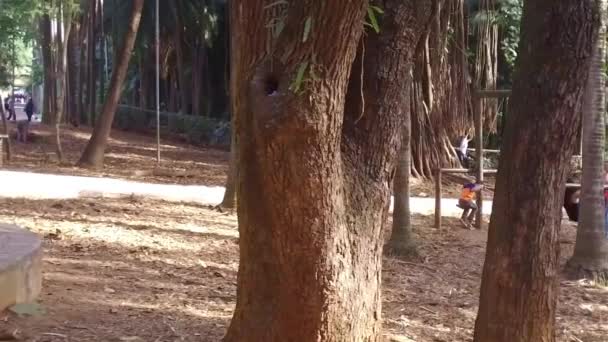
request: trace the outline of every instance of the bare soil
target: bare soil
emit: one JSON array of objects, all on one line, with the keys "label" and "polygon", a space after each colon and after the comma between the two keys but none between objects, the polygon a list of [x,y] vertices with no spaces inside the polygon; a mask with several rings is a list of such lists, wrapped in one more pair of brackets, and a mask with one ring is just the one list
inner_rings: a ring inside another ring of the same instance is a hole
[{"label": "bare soil", "polygon": [[[55,155],[54,131],[46,125],[37,124],[30,127],[30,142],[23,144],[12,140],[13,158],[4,169],[61,174],[104,177],[120,178],[152,183],[201,184],[212,186],[224,186],[227,172],[229,153],[220,149],[196,147],[172,140],[161,140],[161,165],[157,165],[156,141],[154,137],[115,130],[113,130],[105,158],[105,166],[103,170],[89,170],[75,167],[91,135],[91,129],[65,127],[62,136],[62,143],[65,160],[60,163]],[[156,168],[163,170],[171,170],[173,174],[168,175],[164,173],[160,175],[150,174]],[[11,131],[15,132],[14,124],[11,122]]]},{"label": "bare soil", "polygon": [[[238,234],[235,214],[222,213],[192,204],[179,204],[133,198],[122,199],[50,201],[14,200],[0,200],[0,221],[17,224],[45,236],[44,291],[39,300],[47,314],[35,317],[19,317],[9,312],[0,317],[0,331],[19,330],[26,341],[219,341],[227,327],[235,304],[236,276],[238,265]],[[406,341],[442,341],[451,342],[470,341],[474,324],[485,245],[486,231],[469,231],[460,228],[455,220],[448,219],[447,229],[438,230],[431,228],[432,217],[415,216],[414,231],[421,247],[423,259],[412,262],[386,257],[384,263],[383,282],[385,331]],[[608,290],[588,283],[563,280],[558,318],[558,341],[604,341],[608,333]],[[563,256],[571,255],[575,231],[573,225],[565,224],[562,236]]]},{"label": "bare soil", "polygon": [[[0,335],[17,331],[22,340],[31,342],[88,341],[197,341],[219,342],[229,323],[235,303],[238,262],[238,233],[236,216],[232,213],[222,213],[196,204],[163,202],[133,197],[118,199],[40,200],[0,199],[0,222],[17,224],[43,236],[45,249],[43,291],[39,303],[47,312],[40,316],[20,317],[10,312],[0,313]],[[487,230],[471,231],[462,229],[455,219],[445,218],[445,229],[432,229],[432,217],[414,216],[414,232],[423,255],[420,260],[406,261],[390,257],[384,257],[383,286],[383,319],[387,336],[399,337],[401,341],[434,342],[471,342],[477,306]],[[160,182],[181,182],[221,186],[226,169],[227,153],[222,151],[199,149],[175,143],[165,143],[166,166],[200,170],[201,174],[191,178],[136,177],[130,175],[134,168],[154,168],[154,139],[120,132],[114,134],[107,169],[100,173],[79,169],[43,158],[53,150],[40,142],[16,146],[16,157],[10,168],[58,173],[109,176]],[[585,281],[575,282],[562,279],[556,336],[560,342],[605,342],[608,335],[608,290]],[[88,135],[85,129],[65,133],[65,146],[70,164],[76,161]],[[561,238],[562,265],[572,252],[576,227],[564,221]],[[415,191],[427,191],[432,196],[432,182],[413,184]],[[36,134],[45,135],[48,129],[35,129]]]}]

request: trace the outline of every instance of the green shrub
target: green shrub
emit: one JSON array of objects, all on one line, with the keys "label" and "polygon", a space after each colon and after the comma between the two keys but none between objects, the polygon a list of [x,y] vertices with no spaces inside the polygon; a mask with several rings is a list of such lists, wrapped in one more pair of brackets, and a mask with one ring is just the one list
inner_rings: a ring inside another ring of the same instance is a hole
[{"label": "green shrub", "polygon": [[[166,112],[161,112],[160,117],[161,133],[165,133],[173,135],[183,135],[189,143],[196,145],[207,145],[218,140],[213,138],[214,132],[219,125],[227,123],[220,120],[206,117]],[[124,106],[118,106],[114,121],[114,127],[121,130],[137,132],[145,132],[150,133],[155,131],[156,127],[156,111],[142,110],[136,107]]]}]

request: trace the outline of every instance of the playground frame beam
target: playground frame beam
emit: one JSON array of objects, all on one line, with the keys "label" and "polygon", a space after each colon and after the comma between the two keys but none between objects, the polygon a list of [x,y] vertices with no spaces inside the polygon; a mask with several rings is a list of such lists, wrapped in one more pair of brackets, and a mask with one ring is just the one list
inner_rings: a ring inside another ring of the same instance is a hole
[{"label": "playground frame beam", "polygon": [[[448,168],[442,168],[436,170],[435,181],[435,228],[441,228],[442,224],[441,202],[442,198],[442,174],[472,174],[476,172],[476,170],[470,169]],[[488,175],[497,173],[497,169],[490,169],[483,172]]]}]

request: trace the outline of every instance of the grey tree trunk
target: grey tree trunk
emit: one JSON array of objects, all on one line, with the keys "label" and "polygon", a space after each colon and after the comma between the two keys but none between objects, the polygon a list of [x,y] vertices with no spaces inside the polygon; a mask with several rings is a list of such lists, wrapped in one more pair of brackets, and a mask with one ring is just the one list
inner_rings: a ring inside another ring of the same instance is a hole
[{"label": "grey tree trunk", "polygon": [[[393,195],[394,199],[392,229],[391,236],[386,247],[387,254],[409,257],[414,257],[418,255],[416,243],[412,234],[411,227],[410,196],[410,188],[409,184],[411,167],[411,147],[410,143],[411,125],[409,106],[405,111],[406,115],[406,123],[404,131],[403,143],[399,156],[393,187]],[[409,93],[408,89],[405,93]]]},{"label": "grey tree trunk", "polygon": [[606,0],[595,0],[596,11],[601,13],[601,23],[598,27],[593,54],[593,61],[590,69],[584,97],[583,116],[583,129],[584,133],[583,150],[583,170],[581,188],[580,217],[574,253],[568,264],[571,272],[577,277],[586,277],[604,282],[608,281],[608,240],[605,230],[605,202],[603,194],[605,181],[604,177],[605,121],[605,80],[603,66],[605,61],[606,17]]},{"label": "grey tree trunk", "polygon": [[61,15],[58,21],[58,25],[62,27],[63,34],[57,34],[56,39],[57,39],[58,53],[56,67],[57,67],[56,72],[57,109],[54,118],[56,151],[59,162],[63,162],[63,152],[61,144],[61,126],[66,108],[65,104],[66,102],[67,82],[66,71],[68,56],[68,39],[70,32],[72,22],[72,18],[70,5],[63,1],[60,4]]}]

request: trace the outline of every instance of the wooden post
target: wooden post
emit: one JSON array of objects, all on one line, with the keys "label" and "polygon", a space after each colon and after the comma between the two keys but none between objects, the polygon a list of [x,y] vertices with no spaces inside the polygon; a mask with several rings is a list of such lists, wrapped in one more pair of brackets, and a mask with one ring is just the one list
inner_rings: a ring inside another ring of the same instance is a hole
[{"label": "wooden post", "polygon": [[[483,164],[483,130],[482,107],[482,97],[477,92],[474,96],[474,107],[475,123],[476,145],[477,162],[476,175],[476,179],[478,183],[482,184],[484,179]],[[479,191],[477,198],[477,203],[478,209],[476,215],[476,226],[479,230],[482,228],[483,208],[483,191]]]},{"label": "wooden post", "polygon": [[441,228],[442,224],[441,204],[442,188],[442,173],[441,169],[437,169],[435,180],[436,178],[435,197],[435,228]]}]

